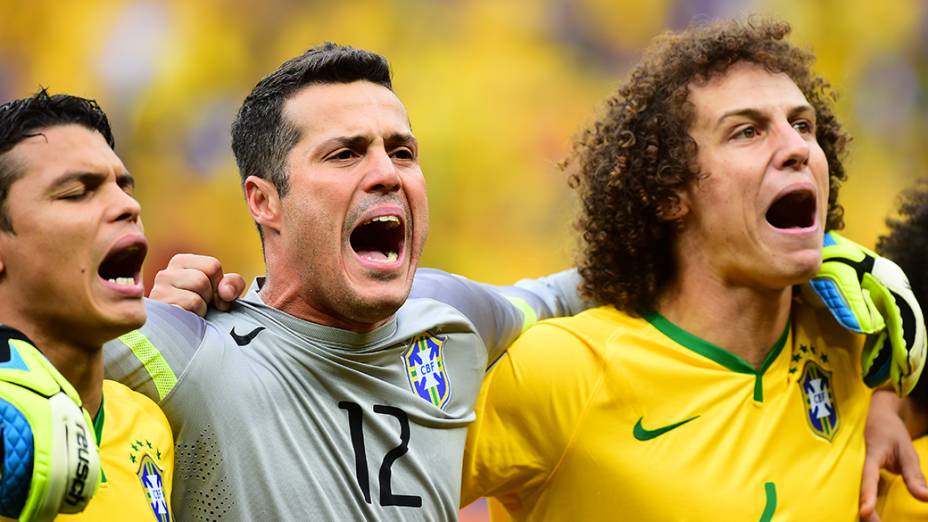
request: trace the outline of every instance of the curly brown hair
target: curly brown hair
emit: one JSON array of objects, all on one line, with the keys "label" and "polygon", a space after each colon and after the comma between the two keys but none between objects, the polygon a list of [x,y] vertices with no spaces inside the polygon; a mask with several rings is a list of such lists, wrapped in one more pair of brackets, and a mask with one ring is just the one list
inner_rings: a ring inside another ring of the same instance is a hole
[{"label": "curly brown hair", "polygon": [[570,174],[570,184],[581,196],[581,214],[576,225],[581,233],[581,250],[578,268],[582,277],[581,292],[595,302],[612,305],[630,314],[639,314],[654,306],[660,293],[676,272],[672,249],[678,223],[661,216],[672,215],[680,203],[678,195],[700,175],[694,165],[698,145],[688,134],[696,108],[687,100],[689,83],[706,81],[721,74],[738,61],[761,65],[773,73],[785,73],[794,81],[817,113],[816,137],[828,160],[830,184],[826,229],[843,229],[843,210],[837,202],[839,186],[847,178],[841,161],[849,138],[830,108],[835,96],[828,82],[812,73],[813,53],[791,46],[785,39],[791,29],[785,21],[753,20],[746,23],[731,21],[695,26],[681,32],[668,32],[657,37],[627,81],[607,102],[606,114],[580,134],[563,166]]}]

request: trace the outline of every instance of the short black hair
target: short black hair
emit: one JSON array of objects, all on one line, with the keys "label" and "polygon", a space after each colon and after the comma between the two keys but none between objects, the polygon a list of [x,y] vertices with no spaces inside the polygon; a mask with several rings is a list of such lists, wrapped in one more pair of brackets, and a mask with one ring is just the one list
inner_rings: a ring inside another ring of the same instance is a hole
[{"label": "short black hair", "polygon": [[49,95],[46,88],[42,88],[30,97],[13,100],[0,105],[0,229],[10,233],[14,232],[6,207],[7,196],[11,185],[24,174],[23,167],[10,160],[7,154],[21,141],[41,134],[41,130],[57,125],[77,124],[100,133],[111,148],[115,150],[115,143],[107,116],[96,101],[66,94]]},{"label": "short black hair", "polygon": [[303,87],[314,84],[337,84],[367,81],[380,85],[392,91],[391,72],[387,60],[381,55],[368,51],[327,42],[285,62],[257,84],[244,101],[232,125],[232,147],[240,173],[242,184],[251,175],[271,181],[281,196],[287,195],[289,184],[285,164],[286,156],[300,138],[299,130],[283,118],[282,111],[286,100]]},{"label": "short black hair", "polygon": [[[928,256],[928,180],[923,179],[913,187],[903,192],[898,210],[898,216],[887,219],[889,233],[880,237],[877,244],[877,251],[882,255],[894,261],[900,266],[907,276],[916,299],[922,306],[928,303],[928,271],[925,267],[925,260]],[[928,375],[923,375],[910,395],[912,399],[923,412],[928,410]]]}]

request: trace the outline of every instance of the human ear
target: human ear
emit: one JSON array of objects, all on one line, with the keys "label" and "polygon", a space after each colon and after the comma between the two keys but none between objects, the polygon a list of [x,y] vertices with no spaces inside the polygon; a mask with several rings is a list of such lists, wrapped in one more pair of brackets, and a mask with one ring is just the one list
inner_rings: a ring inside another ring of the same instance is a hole
[{"label": "human ear", "polygon": [[661,221],[670,222],[679,222],[689,213],[690,207],[688,193],[684,190],[677,190],[674,197],[668,198],[664,201],[658,204],[657,211],[657,216]]},{"label": "human ear", "polygon": [[273,183],[265,179],[250,175],[245,181],[244,186],[245,198],[250,213],[257,224],[265,229],[280,232],[281,212],[280,196]]}]

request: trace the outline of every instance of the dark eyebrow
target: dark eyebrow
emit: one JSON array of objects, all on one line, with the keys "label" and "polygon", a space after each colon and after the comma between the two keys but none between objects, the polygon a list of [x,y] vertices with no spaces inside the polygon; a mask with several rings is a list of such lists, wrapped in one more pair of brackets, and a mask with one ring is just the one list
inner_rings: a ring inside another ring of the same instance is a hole
[{"label": "dark eyebrow", "polygon": [[[325,141],[321,144],[321,148],[330,148],[330,146],[343,147],[353,150],[363,149],[367,147],[371,141],[367,136],[357,135],[358,136],[336,137]],[[399,145],[416,146],[418,141],[411,134],[401,133],[396,133],[388,136],[384,140],[386,149],[390,149]]]},{"label": "dark eyebrow", "polygon": [[417,145],[417,141],[415,137],[410,134],[400,133],[396,133],[389,136],[385,139],[385,145],[387,149],[391,149],[397,146],[403,145],[415,148]]},{"label": "dark eyebrow", "polygon": [[[68,172],[56,179],[50,186],[50,190],[54,190],[74,181],[89,185],[101,185],[105,180],[108,174],[97,172],[92,172],[78,171],[76,172]],[[135,182],[134,177],[127,172],[123,172],[122,174],[118,175],[116,180],[120,187],[135,187]]]},{"label": "dark eyebrow", "polygon": [[359,136],[337,137],[327,140],[321,144],[322,146],[328,148],[329,145],[348,148],[354,150],[366,148],[370,140],[363,136],[357,135]]},{"label": "dark eyebrow", "polygon": [[765,121],[769,118],[764,113],[759,110],[750,108],[746,108],[742,109],[737,109],[725,112],[721,117],[719,117],[716,123],[716,127],[720,126],[723,122],[725,120],[732,117],[744,117],[756,121]]},{"label": "dark eyebrow", "polygon": [[127,172],[123,172],[122,174],[118,175],[116,180],[118,185],[122,188],[134,188],[136,184],[135,179],[132,175]]},{"label": "dark eyebrow", "polygon": [[803,113],[811,113],[813,119],[817,117],[817,113],[814,107],[807,105],[801,105],[795,107],[788,112],[788,117],[792,119],[798,116]]},{"label": "dark eyebrow", "polygon": [[[759,110],[751,108],[745,108],[743,109],[737,109],[725,112],[717,121],[716,126],[720,126],[725,119],[732,117],[741,116],[756,121],[765,121],[769,118],[766,114]],[[788,111],[787,115],[791,118],[803,112],[811,112],[815,114],[814,108],[807,104],[803,104],[792,108]]]},{"label": "dark eyebrow", "polygon": [[59,177],[52,183],[50,188],[55,189],[72,182],[77,181],[86,184],[100,184],[106,176],[104,173],[79,171],[77,172],[68,172]]}]

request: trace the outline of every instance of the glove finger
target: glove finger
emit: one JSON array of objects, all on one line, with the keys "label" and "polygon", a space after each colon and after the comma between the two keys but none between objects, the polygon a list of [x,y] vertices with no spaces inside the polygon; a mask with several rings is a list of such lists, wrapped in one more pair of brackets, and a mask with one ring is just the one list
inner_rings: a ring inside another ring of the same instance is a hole
[{"label": "glove finger", "polygon": [[885,382],[890,377],[892,362],[892,350],[888,345],[888,339],[885,331],[878,334],[869,336],[865,342],[864,348],[861,354],[861,365],[864,383],[871,388],[875,388]]}]

